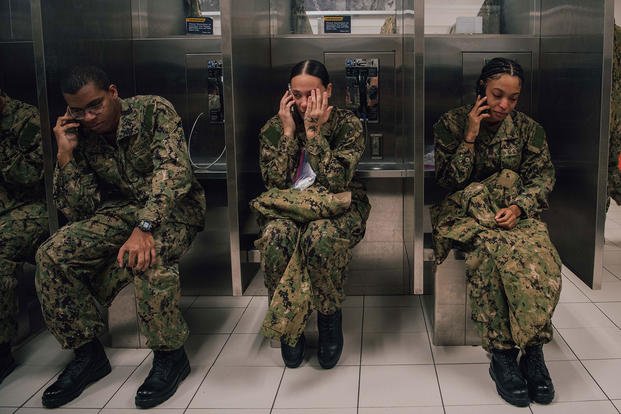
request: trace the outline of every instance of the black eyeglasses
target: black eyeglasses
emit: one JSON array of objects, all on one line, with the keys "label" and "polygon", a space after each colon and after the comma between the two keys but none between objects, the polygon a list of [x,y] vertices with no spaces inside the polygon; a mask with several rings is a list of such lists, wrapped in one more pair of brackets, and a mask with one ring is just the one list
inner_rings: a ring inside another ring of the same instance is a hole
[{"label": "black eyeglasses", "polygon": [[104,101],[104,96],[95,101],[85,108],[83,109],[72,108],[68,107],[68,114],[73,118],[77,120],[83,120],[86,116],[87,112],[88,113],[94,116],[99,115],[103,111]]}]

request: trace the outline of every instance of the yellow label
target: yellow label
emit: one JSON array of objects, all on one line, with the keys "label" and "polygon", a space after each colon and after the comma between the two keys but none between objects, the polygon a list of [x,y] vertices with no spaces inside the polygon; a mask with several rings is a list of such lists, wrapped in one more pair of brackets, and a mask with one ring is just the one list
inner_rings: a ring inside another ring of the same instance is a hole
[{"label": "yellow label", "polygon": [[333,22],[337,22],[342,21],[344,20],[343,16],[324,16],[324,21]]},{"label": "yellow label", "polygon": [[205,17],[189,17],[185,19],[187,23],[188,22],[203,23],[207,20],[206,19]]}]

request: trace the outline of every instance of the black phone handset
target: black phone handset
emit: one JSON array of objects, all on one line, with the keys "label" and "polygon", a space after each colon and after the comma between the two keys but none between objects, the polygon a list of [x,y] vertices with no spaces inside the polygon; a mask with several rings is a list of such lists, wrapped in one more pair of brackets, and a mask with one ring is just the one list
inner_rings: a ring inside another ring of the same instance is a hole
[{"label": "black phone handset", "polygon": [[304,130],[304,121],[298,109],[296,104],[291,105],[291,110],[292,116],[296,125],[296,130],[299,127]]},{"label": "black phone handset", "polygon": [[[480,81],[477,86],[476,90],[477,98],[482,98],[486,96],[486,86],[487,86],[486,82]],[[485,109],[482,113],[488,114],[489,113],[489,109]],[[487,101],[486,101],[481,105],[487,105]]]},{"label": "black phone handset", "polygon": [[[296,125],[296,131],[299,127],[300,130],[304,130],[304,121],[300,113],[296,104],[294,103],[291,107],[291,113],[293,118]],[[287,88],[292,97],[295,97],[291,88],[291,84],[288,84]]]}]

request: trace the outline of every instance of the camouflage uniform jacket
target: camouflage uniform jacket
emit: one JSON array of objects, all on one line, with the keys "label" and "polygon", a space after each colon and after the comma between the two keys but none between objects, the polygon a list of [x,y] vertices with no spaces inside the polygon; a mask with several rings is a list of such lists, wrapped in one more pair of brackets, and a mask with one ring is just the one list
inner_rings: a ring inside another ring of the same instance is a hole
[{"label": "camouflage uniform jacket", "polygon": [[468,121],[468,114],[472,106],[464,106],[445,113],[434,126],[436,179],[439,184],[452,192],[463,189],[472,182],[478,182],[506,168],[519,174],[524,190],[509,203],[519,206],[523,213],[523,218],[538,218],[541,211],[548,206],[548,197],[555,183],[555,174],[544,130],[539,124],[521,112],[513,111],[501,124],[496,131],[483,122],[475,144],[474,154],[463,141]]},{"label": "camouflage uniform jacket", "polygon": [[39,114],[36,108],[20,101],[9,98],[6,94],[0,92],[5,104],[0,117],[0,216],[16,208],[37,201],[42,203],[44,194],[43,177],[43,156]]},{"label": "camouflage uniform jacket", "polygon": [[608,194],[617,204],[621,204],[621,173],[619,170],[619,154],[621,151],[621,27],[615,24],[614,42],[613,63],[610,117],[610,132],[609,153],[608,176]]},{"label": "camouflage uniform jacket", "polygon": [[158,225],[167,221],[203,227],[206,208],[204,190],[193,174],[180,118],[167,100],[157,96],[135,96],[121,101],[121,113],[114,144],[110,144],[104,136],[84,131],[80,132],[79,143],[74,153],[74,159],[63,167],[56,166],[54,177],[54,199],[61,211],[72,221],[80,220],[92,216],[99,207],[131,203],[141,206],[137,219],[150,221]]},{"label": "camouflage uniform jacket", "polygon": [[361,184],[353,180],[358,163],[364,151],[365,145],[361,122],[351,111],[342,109],[334,108],[328,120],[321,128],[320,135],[307,142],[304,131],[296,132],[295,137],[284,136],[279,116],[275,116],[268,121],[261,130],[260,137],[260,167],[264,184],[269,189],[274,188],[285,189],[291,187],[297,168],[301,148],[305,146],[309,158],[309,162],[317,176],[315,180],[333,194],[352,190],[352,200],[361,200],[364,196]]}]

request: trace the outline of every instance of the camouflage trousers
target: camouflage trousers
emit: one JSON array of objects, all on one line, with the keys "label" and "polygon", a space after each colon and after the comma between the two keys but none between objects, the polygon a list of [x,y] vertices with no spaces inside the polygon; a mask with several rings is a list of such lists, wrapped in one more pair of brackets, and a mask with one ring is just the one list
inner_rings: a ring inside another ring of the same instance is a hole
[{"label": "camouflage trousers", "polygon": [[17,325],[16,318],[18,310],[17,294],[16,290],[18,282],[16,273],[23,262],[34,263],[36,249],[47,237],[49,233],[47,213],[45,205],[41,203],[32,203],[14,209],[0,216],[0,343],[10,342],[17,333]]},{"label": "camouflage trousers", "polygon": [[[482,338],[482,344],[485,349],[509,349],[515,346],[522,347],[550,342],[553,334],[551,319],[559,299],[561,287],[561,260],[550,240],[546,225],[535,218],[520,219],[512,230],[500,229],[493,219],[499,208],[506,207],[522,189],[521,180],[517,174],[509,170],[504,170],[479,183],[472,183],[463,190],[448,197],[441,209],[446,214],[442,217],[436,216],[434,221],[438,231],[445,237],[459,243],[467,252],[466,264],[468,283],[468,292],[471,302],[472,318],[478,325]],[[455,216],[447,221],[449,215]],[[450,222],[450,226],[441,227]]]},{"label": "camouflage trousers", "polygon": [[[365,202],[353,202],[347,211],[335,218],[315,220],[302,224],[289,219],[278,219],[264,220],[261,224],[261,238],[254,244],[260,249],[262,257],[261,267],[265,274],[265,284],[268,290],[271,304],[275,289],[283,281],[288,281],[286,286],[280,286],[284,293],[285,302],[299,303],[306,297],[310,296],[311,309],[330,315],[340,308],[345,297],[344,288],[347,267],[351,259],[351,249],[363,238],[369,207],[365,197]],[[305,313],[297,325],[298,329],[284,335],[287,342],[294,346],[311,313]],[[288,272],[302,272],[304,277],[287,277]]]},{"label": "camouflage trousers", "polygon": [[131,282],[134,284],[141,332],[146,336],[148,347],[158,350],[172,350],[181,347],[189,335],[189,330],[179,308],[180,286],[178,265],[180,258],[189,247],[197,232],[197,228],[179,223],[165,223],[153,232],[158,262],[143,272],[118,267],[116,260],[119,249],[127,240],[135,227],[139,207],[127,205],[119,207],[100,208],[92,218],[67,224],[51,236],[39,249],[36,256],[37,266],[36,285],[46,323],[50,331],[64,348],[74,349],[91,340],[104,331],[105,323],[98,311],[97,303],[107,307],[122,288]]}]

